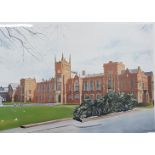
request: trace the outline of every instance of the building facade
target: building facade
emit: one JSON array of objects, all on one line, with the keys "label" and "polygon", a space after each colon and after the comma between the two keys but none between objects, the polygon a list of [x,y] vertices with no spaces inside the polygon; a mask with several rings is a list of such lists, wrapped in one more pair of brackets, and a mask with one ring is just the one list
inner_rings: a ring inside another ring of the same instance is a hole
[{"label": "building facade", "polygon": [[154,102],[154,81],[153,72],[145,72],[146,76],[147,74],[148,82],[148,91],[151,102]]},{"label": "building facade", "polygon": [[9,97],[8,87],[2,87],[1,85],[0,90],[0,96],[3,102],[10,101],[10,95]]},{"label": "building facade", "polygon": [[67,100],[66,98],[66,103],[70,103],[79,104],[82,102],[82,80],[79,76],[75,74],[74,76],[73,74],[73,77],[69,79],[68,80],[66,84],[66,96]]},{"label": "building facade", "polygon": [[54,81],[55,83],[54,79],[50,79],[52,80],[48,80],[37,83],[36,90],[35,88],[33,102],[38,103],[54,103],[55,101],[55,85]]},{"label": "building facade", "polygon": [[24,102],[33,102],[34,100],[34,96],[37,84],[35,79],[29,78],[24,78],[26,79],[21,79],[20,82],[19,86],[17,88],[14,97],[15,95],[15,101]]},{"label": "building facade", "polygon": [[109,62],[104,64],[103,66],[104,78],[103,76],[104,85],[104,89],[106,93],[112,90],[118,92],[120,91],[119,83],[120,83],[119,77],[125,69],[125,65],[123,63],[119,62],[115,62],[109,61]]},{"label": "building facade", "polygon": [[105,93],[104,78],[102,73],[100,74],[86,75],[86,76],[82,78],[83,83],[82,90],[82,100],[89,98],[91,98],[93,100],[98,99],[104,95]]},{"label": "building facade", "polygon": [[[125,65],[121,62],[115,62],[109,61],[109,62],[103,65],[103,73],[98,74],[86,75],[83,77],[76,77],[80,82],[81,80],[82,87],[82,91],[79,91],[81,98],[79,98],[78,102],[77,102],[77,98],[76,100],[73,95],[69,98],[71,99],[66,101],[69,103],[72,101],[72,103],[80,103],[81,103],[81,101],[87,98],[94,99],[92,100],[98,99],[102,96],[103,96],[110,91],[118,92],[133,93],[137,99],[138,103],[145,103],[152,102],[154,101],[153,90],[154,86],[153,85],[153,72],[152,74],[144,73],[144,70],[143,72],[139,66],[137,69],[125,69]],[[70,87],[66,87],[68,88],[67,92],[70,94],[74,94],[76,88],[73,86],[71,90]],[[69,78],[70,83],[74,84],[74,78],[70,79]]]},{"label": "building facade", "polygon": [[17,100],[16,95],[17,95],[16,92],[17,94],[17,89],[19,85],[20,84],[14,83],[10,83],[8,87],[8,92],[10,101],[9,99],[10,102],[15,102]]},{"label": "building facade", "polygon": [[148,78],[145,74],[141,69],[139,66],[137,69],[127,69],[124,71],[122,73],[119,78],[120,84],[120,91],[122,92],[129,93],[129,92],[134,94],[137,98],[137,101],[140,103],[146,103],[151,101],[151,96],[149,96],[148,82]]},{"label": "building facade", "polygon": [[42,103],[49,103],[58,102],[64,104],[80,104],[84,99],[89,98],[93,100],[98,99],[103,96],[110,91],[118,92],[133,93],[137,99],[138,103],[146,103],[154,101],[154,97],[153,72],[144,72],[139,66],[135,69],[131,69],[125,68],[125,65],[121,62],[114,62],[110,61],[107,63],[103,64],[103,72],[99,74],[86,75],[84,70],[82,75],[78,75],[76,72],[72,72],[71,67],[71,56],[68,60],[62,55],[61,59],[58,62],[55,57],[55,74],[52,79],[40,82],[37,83],[35,79],[27,78],[29,79],[21,79],[20,84],[17,88],[15,94],[15,99],[21,101],[26,102],[26,101]]},{"label": "building facade", "polygon": [[57,61],[55,57],[55,98],[56,102],[65,103],[67,103],[67,93],[66,90],[67,92],[66,88],[67,82],[70,78],[71,80],[71,57],[70,57],[68,62],[64,57],[62,53],[62,57],[60,61]]}]

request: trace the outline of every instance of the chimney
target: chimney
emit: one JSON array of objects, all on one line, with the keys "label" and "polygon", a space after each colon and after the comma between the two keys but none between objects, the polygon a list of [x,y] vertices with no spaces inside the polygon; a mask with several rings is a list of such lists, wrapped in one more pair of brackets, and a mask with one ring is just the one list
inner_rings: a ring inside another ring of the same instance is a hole
[{"label": "chimney", "polygon": [[141,69],[139,65],[138,67],[138,71],[142,70]]},{"label": "chimney", "polygon": [[70,53],[69,60],[70,65],[71,63],[71,55]]},{"label": "chimney", "polygon": [[62,52],[62,56],[61,60],[64,60],[64,56]]},{"label": "chimney", "polygon": [[85,76],[86,75],[86,71],[84,69],[82,72],[82,76]]}]

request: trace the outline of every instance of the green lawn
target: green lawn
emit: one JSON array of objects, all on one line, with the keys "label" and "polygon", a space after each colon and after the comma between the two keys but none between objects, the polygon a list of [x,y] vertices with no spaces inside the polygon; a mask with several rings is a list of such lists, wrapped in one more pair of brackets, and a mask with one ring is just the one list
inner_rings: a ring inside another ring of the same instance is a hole
[{"label": "green lawn", "polygon": [[153,108],[155,106],[152,104],[153,103],[149,104],[146,106],[144,107],[149,108]]},{"label": "green lawn", "polygon": [[5,129],[18,127],[22,125],[34,123],[60,119],[67,118],[72,118],[73,109],[75,108],[75,105],[57,105],[55,106],[43,106],[25,107],[6,107],[0,108],[0,130],[4,130]]},{"label": "green lawn", "polygon": [[154,106],[154,104],[150,102],[151,103],[142,104],[138,104],[137,107],[148,108],[153,108]]}]

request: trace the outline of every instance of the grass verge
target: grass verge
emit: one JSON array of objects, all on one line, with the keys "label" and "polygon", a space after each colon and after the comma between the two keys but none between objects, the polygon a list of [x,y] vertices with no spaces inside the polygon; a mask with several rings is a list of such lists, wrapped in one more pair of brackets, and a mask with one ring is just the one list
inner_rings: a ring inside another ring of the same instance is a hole
[{"label": "grass verge", "polygon": [[19,107],[4,107],[0,108],[0,130],[1,130],[18,127],[22,125],[30,124],[32,123],[36,123],[53,120],[68,118],[72,118],[73,109],[77,106],[74,105],[58,105],[54,106],[43,106]]},{"label": "grass verge", "polygon": [[32,102],[3,102],[3,105],[11,105],[18,104],[16,105],[21,104],[32,104]]},{"label": "grass verge", "polygon": [[154,106],[155,105],[151,102],[149,103],[145,103],[147,104],[141,103],[136,106],[138,107],[149,108],[153,108]]}]

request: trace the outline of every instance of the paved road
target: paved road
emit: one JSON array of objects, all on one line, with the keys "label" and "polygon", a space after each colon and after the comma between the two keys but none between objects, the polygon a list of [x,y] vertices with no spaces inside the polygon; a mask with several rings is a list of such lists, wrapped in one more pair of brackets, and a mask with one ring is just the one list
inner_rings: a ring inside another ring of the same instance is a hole
[{"label": "paved road", "polygon": [[142,109],[137,109],[132,111],[126,112],[122,112],[116,115],[112,114],[93,120],[82,123],[72,120],[65,121],[43,125],[38,126],[24,129],[22,128],[11,129],[4,132],[35,132],[40,133],[38,132],[45,133],[56,133],[54,132],[62,133],[123,133],[132,133],[132,132],[136,133],[155,132],[154,111],[153,109],[148,109],[140,108]]}]

